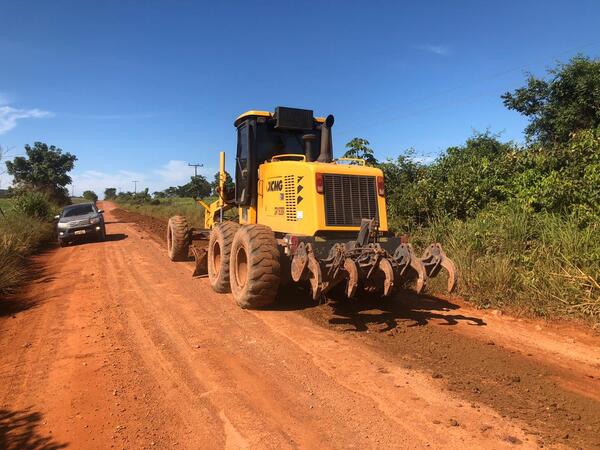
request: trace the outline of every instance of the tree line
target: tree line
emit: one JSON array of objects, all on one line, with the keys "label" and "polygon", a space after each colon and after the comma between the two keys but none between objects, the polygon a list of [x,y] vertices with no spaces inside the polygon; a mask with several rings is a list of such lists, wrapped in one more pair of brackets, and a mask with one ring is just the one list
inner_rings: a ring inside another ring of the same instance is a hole
[{"label": "tree line", "polygon": [[380,167],[385,174],[387,198],[390,220],[397,229],[408,231],[417,226],[426,226],[434,219],[444,217],[461,220],[468,220],[487,208],[507,202],[533,212],[545,212],[571,216],[583,225],[597,221],[600,213],[600,60],[577,56],[566,63],[561,63],[547,71],[547,77],[541,78],[528,74],[525,86],[500,96],[506,107],[522,114],[530,120],[525,130],[526,143],[504,142],[490,131],[476,133],[462,145],[449,147],[433,162],[425,163],[416,158],[413,150],[406,151],[394,159],[383,162],[377,160],[368,140],[361,138],[352,139],[346,146],[347,150],[344,156],[364,158],[367,164]]}]

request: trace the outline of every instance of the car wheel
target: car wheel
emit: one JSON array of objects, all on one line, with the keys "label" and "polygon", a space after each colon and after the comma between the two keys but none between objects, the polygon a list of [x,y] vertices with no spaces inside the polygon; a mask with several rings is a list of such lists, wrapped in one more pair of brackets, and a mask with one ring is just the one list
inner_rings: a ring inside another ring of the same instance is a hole
[{"label": "car wheel", "polygon": [[98,235],[98,241],[103,242],[101,241],[105,241],[106,237],[106,233],[105,226],[104,228],[103,226]]}]

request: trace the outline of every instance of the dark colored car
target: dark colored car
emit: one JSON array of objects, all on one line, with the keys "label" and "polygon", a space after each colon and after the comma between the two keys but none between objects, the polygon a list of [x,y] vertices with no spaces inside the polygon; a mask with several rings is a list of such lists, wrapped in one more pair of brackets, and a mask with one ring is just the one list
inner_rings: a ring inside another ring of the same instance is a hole
[{"label": "dark colored car", "polygon": [[102,209],[97,209],[96,205],[92,203],[80,203],[82,204],[71,205],[64,208],[60,214],[54,218],[58,220],[56,229],[59,245],[64,246],[73,241],[86,238],[94,238],[102,242],[106,236],[106,232]]}]

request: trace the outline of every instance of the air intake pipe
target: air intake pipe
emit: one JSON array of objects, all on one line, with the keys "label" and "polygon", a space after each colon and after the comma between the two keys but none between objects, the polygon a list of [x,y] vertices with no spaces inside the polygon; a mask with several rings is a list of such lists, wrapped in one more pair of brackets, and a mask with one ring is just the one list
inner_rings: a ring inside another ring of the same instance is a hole
[{"label": "air intake pipe", "polygon": [[331,129],[334,123],[334,115],[328,115],[324,122],[321,126],[321,134],[320,153],[317,159],[317,162],[330,163],[333,159],[333,151]]}]

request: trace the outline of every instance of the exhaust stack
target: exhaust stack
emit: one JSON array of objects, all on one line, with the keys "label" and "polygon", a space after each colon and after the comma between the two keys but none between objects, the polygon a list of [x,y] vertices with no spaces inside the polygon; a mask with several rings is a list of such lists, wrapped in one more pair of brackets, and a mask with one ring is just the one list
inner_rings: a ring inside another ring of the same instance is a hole
[{"label": "exhaust stack", "polygon": [[332,140],[331,129],[334,123],[334,115],[328,115],[325,121],[321,126],[321,134],[320,153],[317,162],[330,163],[333,159],[333,149]]}]

